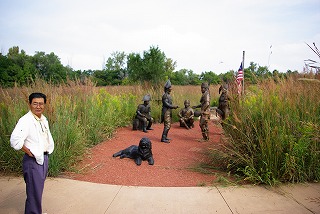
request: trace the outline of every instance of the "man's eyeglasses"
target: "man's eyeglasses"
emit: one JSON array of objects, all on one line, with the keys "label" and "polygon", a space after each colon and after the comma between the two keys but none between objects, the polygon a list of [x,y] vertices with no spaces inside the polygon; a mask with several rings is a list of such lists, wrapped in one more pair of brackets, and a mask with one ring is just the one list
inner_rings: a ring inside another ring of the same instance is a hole
[{"label": "man's eyeglasses", "polygon": [[41,103],[35,102],[34,101],[31,105],[34,107],[40,106],[41,107],[45,106],[44,105],[44,103],[40,102]]}]

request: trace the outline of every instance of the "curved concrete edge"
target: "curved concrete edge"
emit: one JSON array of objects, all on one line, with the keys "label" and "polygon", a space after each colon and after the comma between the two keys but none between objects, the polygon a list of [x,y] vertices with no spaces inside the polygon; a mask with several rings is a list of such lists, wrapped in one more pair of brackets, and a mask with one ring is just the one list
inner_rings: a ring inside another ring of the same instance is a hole
[{"label": "curved concrete edge", "polygon": [[[60,178],[48,178],[45,184],[45,188],[43,198],[43,212],[50,214],[71,214],[90,213],[94,214],[111,213],[192,213],[287,213],[320,213],[320,183],[315,183],[288,185],[283,185],[278,187],[256,186],[240,186],[222,187],[218,186],[210,187],[146,187],[122,186],[92,183]],[[25,198],[25,184],[22,177],[0,177],[0,213],[6,213],[10,214],[23,213]]]}]

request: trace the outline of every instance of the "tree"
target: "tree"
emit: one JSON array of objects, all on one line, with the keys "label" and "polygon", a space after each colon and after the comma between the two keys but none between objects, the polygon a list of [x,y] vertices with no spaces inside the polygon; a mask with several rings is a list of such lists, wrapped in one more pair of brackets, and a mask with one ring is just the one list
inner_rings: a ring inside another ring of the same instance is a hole
[{"label": "tree", "polygon": [[107,79],[108,79],[107,73],[105,71],[101,70],[96,70],[95,72],[94,70],[93,77],[93,81],[97,83],[97,86],[104,86],[108,85]]},{"label": "tree", "polygon": [[19,54],[19,46],[14,46],[10,48],[9,48],[7,56],[9,58],[13,58],[18,56]]},{"label": "tree", "polygon": [[257,76],[261,79],[267,78],[272,76],[270,71],[269,70],[267,66],[259,66],[256,72]]},{"label": "tree", "polygon": [[139,81],[142,82],[150,82],[157,85],[158,84],[165,79],[166,75],[170,75],[170,73],[175,66],[175,61],[174,63],[171,59],[167,59],[164,53],[157,47],[151,46],[149,50],[143,52],[143,57],[140,56],[140,54],[134,53],[129,54],[127,59],[127,69],[129,77],[133,82]]},{"label": "tree", "polygon": [[127,57],[127,69],[128,75],[130,80],[134,82],[140,80],[140,76],[142,75],[142,68],[143,60],[140,55],[141,54],[135,53],[130,53]]},{"label": "tree", "polygon": [[199,75],[194,73],[192,70],[188,70],[187,72],[189,84],[192,85],[199,85],[201,84],[200,77]]},{"label": "tree", "polygon": [[113,52],[109,58],[107,60],[104,71],[106,72],[105,79],[106,84],[111,85],[120,85],[124,79],[128,76],[128,73],[126,67],[126,54],[123,52]]},{"label": "tree", "polygon": [[258,68],[258,65],[256,63],[252,62],[250,62],[250,64],[248,68],[246,69],[244,69],[244,77],[245,81],[247,81],[253,84],[259,83],[258,82],[258,77],[256,76],[256,72]]},{"label": "tree", "polygon": [[208,84],[213,84],[213,85],[221,83],[221,81],[218,75],[211,71],[207,72],[202,72],[201,76],[200,74],[200,79],[204,82],[208,82]]},{"label": "tree", "polygon": [[167,58],[165,64],[165,74],[167,77],[171,79],[171,77],[175,69],[177,64],[175,60],[174,62],[171,58]]},{"label": "tree", "polygon": [[13,61],[9,59],[1,54],[0,55],[0,82],[1,86],[6,87],[12,87],[14,84],[14,82],[12,78],[12,74],[13,73],[9,72],[9,66],[10,68],[13,64]]},{"label": "tree", "polygon": [[[235,72],[232,70],[231,70],[223,74],[221,74],[219,75],[221,80],[226,83],[230,83],[234,81],[235,81]],[[219,85],[221,83],[220,81]]]},{"label": "tree", "polygon": [[64,67],[61,63],[59,58],[52,52],[49,54],[45,54],[45,52],[36,52],[36,53],[33,57],[33,62],[41,78],[42,78],[47,81],[51,81],[54,83],[59,83],[65,81],[66,81],[68,73],[69,70]]},{"label": "tree", "polygon": [[142,73],[141,79],[145,81],[149,81],[153,83],[159,83],[164,79],[166,71],[166,57],[164,53],[157,47],[155,47],[151,46],[149,50],[150,51],[144,51],[143,56],[143,65],[142,69],[143,75]]},{"label": "tree", "polygon": [[182,69],[180,70],[175,72],[174,71],[170,77],[171,83],[175,85],[187,85],[189,84],[189,80],[187,74],[187,69]]},{"label": "tree", "polygon": [[13,46],[15,47],[10,48],[7,55],[8,60],[12,62],[10,66],[8,66],[6,70],[10,73],[11,79],[10,77],[11,80],[19,85],[25,85],[31,82],[36,76],[36,71],[35,67],[32,63],[32,57],[28,56],[25,52],[24,50],[19,51],[19,47],[17,46]]}]

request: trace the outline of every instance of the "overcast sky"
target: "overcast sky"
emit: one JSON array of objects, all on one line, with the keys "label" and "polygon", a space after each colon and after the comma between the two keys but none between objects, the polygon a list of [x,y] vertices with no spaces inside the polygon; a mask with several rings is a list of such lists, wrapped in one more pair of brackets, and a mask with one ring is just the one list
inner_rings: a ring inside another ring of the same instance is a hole
[{"label": "overcast sky", "polygon": [[117,0],[113,1],[107,0],[52,0],[48,1],[40,0],[0,0],[0,46],[2,54],[7,54],[9,47],[18,46],[29,55],[34,55],[36,51],[43,51],[48,54],[54,52],[60,59],[63,64],[71,66],[74,70],[101,69],[112,52],[139,53],[149,50],[150,46],[157,46],[170,58],[177,62],[177,70],[184,68],[190,69],[199,74],[206,71],[212,71],[218,74],[231,70],[237,70],[242,60],[242,54],[245,50],[245,69],[252,61],[261,66],[268,66],[271,71],[275,69],[285,73],[288,69],[302,71],[305,59],[320,60],[304,42],[311,45],[314,41],[320,49],[320,0],[225,0],[221,1],[209,0]]}]

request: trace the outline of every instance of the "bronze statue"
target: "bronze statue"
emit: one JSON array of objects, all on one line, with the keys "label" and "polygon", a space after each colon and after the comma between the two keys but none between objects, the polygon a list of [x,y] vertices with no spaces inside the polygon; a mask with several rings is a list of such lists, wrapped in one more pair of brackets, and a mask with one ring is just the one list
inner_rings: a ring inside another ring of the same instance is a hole
[{"label": "bronze statue", "polygon": [[180,127],[185,127],[187,129],[193,128],[194,126],[194,112],[192,108],[190,106],[190,102],[189,100],[185,100],[184,103],[185,108],[182,108],[178,114],[179,117]]},{"label": "bronze statue", "polygon": [[151,116],[151,108],[149,104],[149,103],[151,99],[150,95],[145,95],[143,98],[143,104],[139,104],[136,111],[136,119],[138,119],[140,123],[141,125],[142,123],[142,128],[143,132],[149,132],[146,130],[153,130],[151,127],[153,122],[153,118]]},{"label": "bronze statue", "polygon": [[113,157],[117,157],[120,156],[120,159],[125,158],[127,158],[134,159],[135,163],[139,166],[141,165],[142,161],[143,161],[147,160],[149,165],[153,165],[154,163],[154,161],[152,151],[152,146],[151,142],[149,138],[142,138],[139,143],[139,146],[133,145],[129,146],[129,147],[114,154],[113,153]]},{"label": "bronze statue", "polygon": [[219,90],[219,94],[221,93],[220,97],[219,98],[219,105],[217,109],[216,110],[222,120],[226,119],[228,117],[230,109],[229,108],[229,102],[230,98],[228,94],[228,85],[226,84],[224,84],[220,86]]},{"label": "bronze statue", "polygon": [[171,127],[172,113],[172,109],[175,109],[180,108],[176,105],[173,105],[171,95],[170,97],[171,89],[171,84],[170,80],[168,80],[165,85],[164,88],[164,92],[165,92],[162,97],[162,108],[161,123],[164,122],[164,128],[161,139],[161,142],[168,143],[170,143],[170,139],[168,138],[167,137],[169,131]]},{"label": "bronze statue", "polygon": [[210,119],[210,98],[209,87],[208,83],[203,83],[202,82],[201,87],[202,96],[200,100],[200,104],[196,106],[193,106],[193,108],[197,108],[201,107],[201,113],[200,111],[201,116],[200,117],[200,121],[199,126],[200,126],[203,138],[202,140],[204,141],[208,141],[209,139],[209,130],[208,123]]}]

